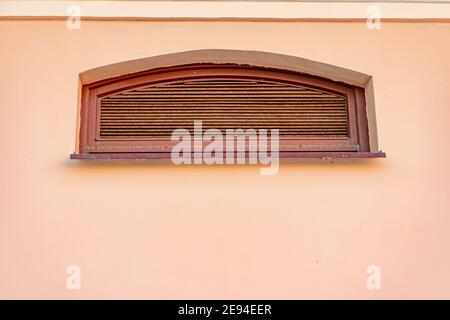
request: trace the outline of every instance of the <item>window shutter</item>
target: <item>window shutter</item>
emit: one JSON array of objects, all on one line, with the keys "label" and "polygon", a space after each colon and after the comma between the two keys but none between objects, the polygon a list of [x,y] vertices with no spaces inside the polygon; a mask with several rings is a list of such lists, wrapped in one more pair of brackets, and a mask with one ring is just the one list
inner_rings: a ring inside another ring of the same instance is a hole
[{"label": "window shutter", "polygon": [[201,119],[203,130],[212,129],[279,129],[281,138],[303,137],[308,138],[347,138],[349,134],[346,98],[339,95],[297,85],[259,80],[235,79],[211,79],[202,79],[171,82],[147,86],[111,95],[101,99],[100,126],[100,138],[109,139],[137,139],[156,138],[169,139],[173,131],[180,128],[189,129],[193,135],[193,122]]},{"label": "window shutter", "polygon": [[202,121],[202,130],[219,129],[225,135],[227,129],[268,129],[278,129],[280,138],[280,157],[367,157],[380,155],[370,154],[367,118],[363,88],[291,71],[234,64],[194,64],[154,69],[83,85],[82,96],[80,137],[80,154],[73,158],[169,158],[172,147],[178,142],[171,140],[172,132],[177,129],[187,129],[193,134],[194,121]]}]

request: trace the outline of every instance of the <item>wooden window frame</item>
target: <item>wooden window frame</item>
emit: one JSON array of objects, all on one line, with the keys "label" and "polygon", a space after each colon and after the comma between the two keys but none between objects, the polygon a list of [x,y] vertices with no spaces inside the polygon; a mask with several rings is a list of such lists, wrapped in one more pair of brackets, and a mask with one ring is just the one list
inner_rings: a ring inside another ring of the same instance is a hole
[{"label": "wooden window frame", "polygon": [[83,85],[80,116],[79,152],[70,156],[74,159],[135,159],[170,158],[171,149],[175,142],[165,139],[126,139],[122,138],[112,139],[101,138],[99,134],[100,104],[100,99],[109,95],[150,85],[184,79],[202,79],[206,77],[217,79],[256,79],[282,82],[321,90],[345,97],[347,102],[347,110],[349,134],[348,138],[332,139],[328,138],[288,139],[280,139],[280,158],[363,158],[386,157],[383,152],[370,152],[369,133],[364,88],[339,82],[286,70],[230,64],[197,63],[193,64],[152,69]]}]

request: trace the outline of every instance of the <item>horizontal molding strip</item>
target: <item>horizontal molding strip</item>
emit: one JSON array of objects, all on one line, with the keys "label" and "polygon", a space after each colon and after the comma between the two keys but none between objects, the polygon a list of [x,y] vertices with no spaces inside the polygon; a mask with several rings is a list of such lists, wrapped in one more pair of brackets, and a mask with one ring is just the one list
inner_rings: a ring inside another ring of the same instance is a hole
[{"label": "horizontal molding strip", "polygon": [[370,5],[377,5],[381,10],[381,20],[441,20],[445,21],[450,20],[450,2],[432,2],[419,3],[414,1],[410,2],[330,2],[264,2],[256,1],[246,2],[224,1],[43,1],[37,0],[35,1],[0,1],[0,19],[66,19],[72,11],[71,6],[79,6],[81,13],[81,18],[89,20],[225,20],[230,19],[253,20],[366,20],[369,16],[368,9]]},{"label": "horizontal molding strip", "polygon": [[[373,153],[369,152],[279,152],[280,160],[292,158],[293,159],[320,159],[324,160],[339,159],[357,159],[380,158],[386,158],[386,154],[383,152],[377,152]],[[83,160],[87,160],[102,159],[106,160],[121,159],[171,159],[171,153],[105,153],[77,154],[75,153],[70,155],[70,159]],[[191,153],[190,157],[197,158],[203,157],[202,153]],[[248,157],[247,152],[245,157]],[[235,154],[232,154],[235,159]],[[225,151],[225,157],[227,154]]]}]

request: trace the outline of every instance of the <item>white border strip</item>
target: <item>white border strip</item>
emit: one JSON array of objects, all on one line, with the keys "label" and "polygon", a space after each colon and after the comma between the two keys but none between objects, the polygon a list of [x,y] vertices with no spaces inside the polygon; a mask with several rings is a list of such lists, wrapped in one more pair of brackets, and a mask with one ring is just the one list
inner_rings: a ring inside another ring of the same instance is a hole
[{"label": "white border strip", "polygon": [[327,20],[331,19],[350,20],[359,20],[368,18],[367,10],[369,5],[375,4],[381,8],[382,19],[405,20],[450,20],[450,3],[363,3],[335,2],[331,3],[311,2],[215,2],[185,1],[181,2],[173,1],[0,1],[0,19],[62,19],[68,16],[68,6],[77,5],[81,10],[81,17],[87,19],[131,19],[135,20],[148,19],[268,19]]}]

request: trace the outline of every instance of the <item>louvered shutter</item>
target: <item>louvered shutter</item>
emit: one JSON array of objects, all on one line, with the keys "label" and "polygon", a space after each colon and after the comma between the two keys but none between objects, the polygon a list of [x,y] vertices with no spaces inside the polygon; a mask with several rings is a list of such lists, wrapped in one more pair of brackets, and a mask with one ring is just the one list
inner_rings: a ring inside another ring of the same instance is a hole
[{"label": "louvered shutter", "polygon": [[134,139],[157,138],[170,138],[172,132],[176,129],[182,128],[190,130],[193,135],[193,122],[200,119],[203,124],[203,130],[215,128],[220,130],[231,129],[279,129],[280,137],[331,138],[348,137],[348,122],[346,101],[345,97],[306,87],[267,81],[232,79],[200,79],[158,84],[135,89],[111,95],[101,99],[100,138],[130,138]]},{"label": "louvered shutter", "polygon": [[360,153],[369,151],[367,125],[363,89],[329,80],[291,72],[238,65],[219,65],[197,64],[148,71],[90,84],[83,87],[80,136],[80,153],[85,154],[143,153],[158,154],[153,157],[170,157],[170,151],[175,143],[170,138],[174,129],[186,129],[192,132],[194,121],[202,121],[203,129],[220,129],[224,134],[227,129],[278,129],[280,134],[280,151],[282,156],[291,153],[347,152]]}]

